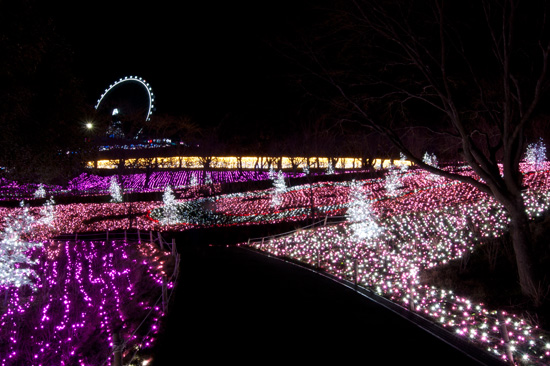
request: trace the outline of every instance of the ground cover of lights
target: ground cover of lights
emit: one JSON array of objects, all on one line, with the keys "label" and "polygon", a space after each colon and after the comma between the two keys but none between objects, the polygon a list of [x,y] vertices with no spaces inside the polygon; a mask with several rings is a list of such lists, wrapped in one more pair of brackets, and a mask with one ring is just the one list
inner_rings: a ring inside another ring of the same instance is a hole
[{"label": "ground cover of lights", "polygon": [[[55,214],[49,226],[33,232],[29,238],[33,240],[44,240],[55,235],[82,232],[107,231],[134,228],[145,230],[183,230],[193,227],[232,225],[242,225],[305,220],[311,213],[313,206],[315,217],[336,216],[342,217],[347,209],[351,182],[324,182],[290,187],[280,194],[278,205],[273,205],[274,189],[270,189],[190,199],[175,197],[184,212],[187,207],[199,206],[204,209],[203,221],[186,221],[184,216],[176,219],[171,223],[162,220],[164,201],[148,201],[108,203],[85,203],[59,204],[54,206]],[[384,178],[363,180],[364,188],[379,212],[388,215],[398,212],[421,211],[434,208],[434,198],[441,208],[461,202],[472,202],[480,199],[481,194],[465,184],[458,184],[454,181],[434,180],[428,175],[419,170],[410,170],[400,176],[400,187],[390,194],[385,187],[386,183]],[[531,185],[540,184],[542,177],[547,177],[542,172],[526,175]],[[0,218],[22,209],[18,207],[14,208],[0,207]],[[31,207],[27,209],[36,216],[40,212],[41,207]],[[461,174],[471,174],[465,168]],[[128,218],[128,214],[132,214],[132,224]],[[194,190],[193,186],[182,189]],[[0,230],[4,224],[0,219]]]},{"label": "ground cover of lights", "polygon": [[[502,313],[501,321],[497,311],[454,294],[450,291],[419,283],[419,274],[423,269],[432,268],[461,257],[483,239],[501,235],[506,228],[508,220],[503,210],[492,200],[465,184],[435,179],[430,187],[425,186],[397,194],[391,199],[385,199],[373,192],[370,196],[384,234],[376,239],[356,241],[348,222],[299,231],[289,235],[241,244],[278,256],[293,259],[321,269],[340,278],[353,282],[410,309],[469,341],[506,362],[512,360],[519,365],[548,365],[550,361],[550,338],[548,332],[513,314]],[[525,175],[526,197],[530,216],[536,216],[549,209],[549,171],[529,172]],[[501,332],[505,323],[510,343],[505,342]],[[370,191],[373,187],[369,185],[363,188]]]},{"label": "ground cover of lights", "polygon": [[[351,278],[354,260],[357,264],[357,278],[360,284],[403,304],[414,302],[415,310],[446,327],[482,345],[503,359],[507,357],[504,343],[498,335],[499,325],[495,319],[493,311],[444,290],[423,286],[418,281],[418,272],[460,257],[475,246],[476,239],[500,235],[507,225],[507,219],[502,209],[484,195],[465,184],[438,178],[416,169],[398,172],[399,183],[390,189],[385,178],[359,180],[385,231],[385,238],[362,243],[353,240],[347,223],[310,230],[304,230],[282,239],[262,243],[252,243],[255,247],[279,255],[287,256],[318,266],[342,278]],[[134,213],[132,227],[142,230],[184,230],[191,227],[218,225],[245,225],[263,222],[297,221],[306,218],[313,205],[317,217],[332,216],[344,217],[350,203],[350,192],[354,182],[325,182],[286,188],[277,193],[275,188],[244,193],[221,195],[196,199],[175,199],[177,206],[199,205],[206,213],[204,222],[185,222],[185,217],[176,217],[174,222],[165,221],[161,214],[167,206],[164,201],[144,202],[116,202],[106,203],[53,205],[54,216],[49,223],[27,235],[28,240],[45,241],[57,234],[91,231],[119,230],[130,227],[128,213]],[[548,364],[550,350],[546,338],[538,338],[542,331],[509,313],[505,320],[513,342],[514,356],[526,364]],[[543,166],[540,171],[526,171],[525,180],[528,210],[534,216],[548,210],[549,166]],[[26,210],[36,216],[40,214],[41,207],[0,208],[0,218]],[[458,174],[472,175],[471,170],[464,168],[453,168]],[[14,320],[0,325],[14,331]],[[59,329],[73,329],[67,320]],[[82,278],[75,269],[71,279]],[[11,316],[19,311],[14,309],[4,316]],[[0,229],[6,225],[0,220]],[[154,220],[156,211],[159,219]]]},{"label": "ground cover of lights", "polygon": [[[162,221],[164,206],[164,201],[153,201],[61,204],[55,205],[55,215],[50,225],[29,235],[32,240],[43,240],[54,235],[82,232],[109,231],[130,228],[128,216],[131,212],[133,216],[132,227],[147,230],[163,231],[168,230],[184,230],[193,227],[257,224],[287,221],[298,221],[307,218],[310,213],[311,203],[315,208],[316,216],[340,215],[345,211],[349,182],[327,182],[308,185],[302,185],[288,188],[281,195],[281,201],[277,206],[272,206],[273,189],[260,190],[243,193],[216,195],[196,199],[180,198],[182,194],[189,197],[188,189],[193,191],[197,187],[185,187],[181,189],[182,193],[178,193],[177,202],[184,214],[189,207],[201,206],[200,220],[193,216],[187,221],[185,214],[169,223]],[[0,217],[5,217],[11,213],[21,211],[22,207],[0,207]],[[383,190],[383,182],[379,180],[371,180],[373,192]],[[38,205],[27,209],[36,216],[41,209]],[[411,179],[410,188],[418,187],[420,183]],[[3,224],[0,218],[0,229]]]},{"label": "ground cover of lights", "polygon": [[[146,173],[132,173],[120,175],[121,184],[127,192],[150,192],[161,191],[168,185],[177,188],[210,183],[216,186],[227,183],[258,181],[269,179],[269,171],[263,170],[240,171],[236,170],[215,170],[211,171],[197,170],[166,170],[151,173],[148,178]],[[0,200],[27,200],[32,199],[39,186],[43,186],[46,195],[104,195],[109,193],[111,175],[100,175],[88,173],[82,173],[69,181],[66,186],[54,185],[43,185],[39,183],[23,184],[0,177]],[[285,172],[286,177],[297,177],[304,176],[304,173]]]},{"label": "ground cover of lights", "polygon": [[109,365],[112,360],[113,333],[117,331],[124,342],[124,364],[138,356],[137,351],[142,348],[146,348],[154,342],[164,310],[159,302],[163,280],[171,289],[174,280],[167,277],[163,262],[163,253],[150,243],[131,243],[121,240],[107,242],[103,241],[50,241],[32,252],[32,257],[39,262],[34,267],[34,290],[29,287],[0,287],[0,365]]},{"label": "ground cover of lights", "polygon": [[[299,185],[286,188],[277,194],[276,189],[270,189],[220,195],[195,199],[179,200],[179,216],[169,220],[164,216],[164,205],[160,205],[150,211],[149,218],[162,223],[170,222],[190,226],[229,225],[237,225],[261,223],[273,223],[285,221],[297,221],[307,219],[313,213],[314,217],[339,216],[344,214],[348,206],[348,197],[350,189],[351,181],[341,182],[323,182]],[[434,182],[417,169],[406,174],[401,179],[400,195],[404,195],[417,190],[434,188]],[[388,197],[384,179],[369,179],[363,181],[366,189],[372,200],[377,201],[383,206]],[[392,210],[391,206],[386,205],[386,210]],[[275,195],[277,199],[275,204]]]}]

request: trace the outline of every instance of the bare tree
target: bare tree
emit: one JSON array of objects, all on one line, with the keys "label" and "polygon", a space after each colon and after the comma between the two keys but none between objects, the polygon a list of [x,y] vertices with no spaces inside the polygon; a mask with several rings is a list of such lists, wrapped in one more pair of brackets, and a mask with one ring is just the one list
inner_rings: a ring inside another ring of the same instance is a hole
[{"label": "bare tree", "polygon": [[[519,165],[525,144],[525,133],[541,114],[541,104],[548,91],[548,58],[550,51],[549,29],[546,21],[548,6],[547,1],[491,0],[448,2],[443,1],[355,0],[341,2],[330,14],[329,32],[323,39],[318,32],[306,43],[308,71],[333,87],[332,102],[362,125],[381,134],[418,166],[430,172],[467,183],[493,197],[504,206],[510,217],[510,227],[521,289],[537,303],[539,299],[536,289],[542,282],[536,270],[529,221],[522,192],[522,176]],[[426,165],[414,147],[414,142],[404,138],[403,129],[419,125],[426,131],[456,142],[457,151],[478,176],[473,178]]]}]

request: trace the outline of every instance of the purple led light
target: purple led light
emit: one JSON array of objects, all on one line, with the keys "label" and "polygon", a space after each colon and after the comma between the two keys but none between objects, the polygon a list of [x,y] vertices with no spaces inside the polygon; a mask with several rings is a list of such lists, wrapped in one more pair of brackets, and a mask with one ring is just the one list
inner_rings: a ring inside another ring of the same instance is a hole
[{"label": "purple led light", "polygon": [[24,364],[29,365],[109,365],[112,360],[110,343],[116,330],[125,344],[124,358],[130,358],[138,346],[149,343],[158,331],[159,321],[164,314],[156,304],[161,295],[163,278],[167,275],[163,272],[162,253],[151,244],[130,243],[123,241],[89,241],[63,242],[49,241],[40,251],[33,252],[33,257],[38,258],[41,263],[35,267],[38,278],[36,291],[32,292],[29,287],[15,288],[0,288],[0,297],[3,301],[3,310],[0,320],[0,338],[9,342],[0,342],[0,365]]}]

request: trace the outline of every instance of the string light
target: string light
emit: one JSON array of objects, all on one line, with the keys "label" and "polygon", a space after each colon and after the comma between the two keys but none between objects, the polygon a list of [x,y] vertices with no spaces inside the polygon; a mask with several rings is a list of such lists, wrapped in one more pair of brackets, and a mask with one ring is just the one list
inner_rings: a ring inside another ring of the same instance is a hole
[{"label": "string light", "polygon": [[36,224],[36,220],[29,212],[28,208],[21,201],[21,209],[19,213],[9,215],[5,218],[3,231],[0,234],[0,289],[14,287],[18,288],[27,285],[34,287],[35,270],[32,267],[37,262],[30,257],[29,252],[33,249],[41,246],[41,243],[35,243],[24,239],[25,234],[29,233]]},{"label": "string light", "polygon": [[398,195],[398,190],[401,185],[401,181],[400,177],[402,172],[395,167],[390,167],[387,172],[385,176],[385,187],[388,197],[394,197]]},{"label": "string light", "polygon": [[[242,243],[271,254],[303,262],[321,269],[338,277],[350,280],[416,312],[446,328],[506,362],[510,361],[508,346],[517,365],[547,365],[550,361],[548,346],[549,333],[514,314],[506,314],[506,326],[510,340],[508,344],[502,340],[502,325],[498,319],[498,312],[487,308],[483,303],[477,304],[450,291],[421,283],[419,275],[423,270],[446,264],[451,260],[461,258],[482,239],[501,236],[508,229],[509,219],[500,205],[489,197],[476,191],[464,184],[442,180],[440,184],[427,188],[411,190],[412,185],[406,185],[404,195],[394,199],[376,201],[374,207],[386,214],[381,220],[386,232],[385,236],[358,241],[348,234],[349,222],[331,226],[299,231],[287,236],[259,242]],[[525,195],[531,217],[549,209],[548,181],[549,175],[547,171],[524,176],[529,188]],[[385,202],[391,202],[392,210],[383,210]],[[431,180],[425,172],[422,179]]]},{"label": "string light", "polygon": [[538,142],[529,144],[526,149],[525,156],[524,158],[527,164],[531,166],[533,170],[538,170],[543,165],[546,160],[546,147],[541,137]]},{"label": "string light", "polygon": [[332,161],[329,160],[327,166],[325,174],[327,175],[331,175],[335,173],[333,163],[332,165]]},{"label": "string light", "polygon": [[38,189],[35,191],[34,196],[36,198],[44,198],[46,196],[46,192],[43,184],[39,184]]},{"label": "string light", "polygon": [[121,188],[115,175],[113,175],[110,180],[110,184],[109,191],[111,195],[111,202],[119,203],[122,202],[122,197]]},{"label": "string light", "polygon": [[279,172],[275,175],[274,176],[273,187],[274,185],[274,192],[272,196],[271,204],[274,208],[275,207],[279,206],[281,203],[281,197],[287,189],[283,172],[280,169]]},{"label": "string light", "polygon": [[[36,280],[35,291],[30,293],[23,286],[19,288],[0,286],[0,295],[5,300],[0,320],[0,337],[10,342],[0,342],[0,365],[109,365],[112,360],[111,352],[114,331],[118,333],[124,344],[123,359],[128,362],[136,350],[152,346],[159,331],[159,323],[165,315],[162,308],[155,303],[161,295],[163,280],[166,276],[162,254],[158,248],[149,243],[130,243],[123,241],[86,241],[68,242],[48,241],[39,249],[33,250],[38,264],[34,268]],[[173,288],[173,280],[167,279],[167,288]]]},{"label": "string light", "polygon": [[363,190],[363,184],[353,180],[350,189],[349,207],[348,208],[346,214],[353,237],[356,241],[361,241],[376,238],[382,234],[383,230],[378,224],[372,208],[371,204]]},{"label": "string light", "polygon": [[[421,280],[422,272],[462,257],[485,239],[501,236],[508,228],[509,217],[498,202],[468,185],[444,179],[435,182],[424,172],[410,168],[401,175],[401,187],[395,195],[388,195],[385,179],[358,180],[385,235],[356,240],[351,236],[350,221],[309,230],[303,230],[281,238],[250,244],[256,248],[280,256],[289,257],[322,269],[338,277],[353,280],[392,301],[407,307],[505,361],[510,357],[506,347],[511,346],[514,361],[522,365],[544,365],[550,363],[550,341],[547,332],[517,315],[504,313],[506,326],[510,337],[509,345],[502,341],[498,312],[449,291],[424,284]],[[35,232],[24,233],[21,238],[30,242],[61,233],[114,230],[128,227],[126,216],[131,206],[137,218],[137,227],[143,230],[185,229],[197,226],[220,225],[247,225],[255,223],[302,220],[309,215],[310,195],[312,191],[319,214],[331,216],[343,215],[350,206],[352,182],[321,182],[315,184],[290,187],[282,194],[280,206],[274,211],[270,205],[274,191],[270,189],[200,198],[177,200],[179,212],[196,212],[168,228],[154,217],[161,218],[165,201],[149,202],[51,205],[55,215],[49,225],[43,225]],[[98,263],[91,260],[105,244],[97,243],[92,247],[68,249],[67,245],[48,245],[41,257],[39,247],[32,250],[41,264],[34,269],[47,268],[45,278],[37,271],[37,286],[60,284],[64,290],[77,289],[85,304],[91,301],[93,292],[77,285],[78,279],[89,278],[89,284],[98,284],[105,280],[86,275],[85,263]],[[29,307],[37,295],[24,293],[24,286],[9,289],[10,310],[0,318],[0,329],[9,341],[9,349],[0,351],[4,365],[20,356],[21,335],[15,315],[30,314]],[[545,161],[539,170],[533,171],[527,163],[523,164],[526,208],[529,215],[536,218],[550,208],[550,166]],[[77,306],[60,296],[58,303],[46,296],[46,304],[38,314],[41,320],[37,323],[61,333],[68,329],[93,329],[87,326],[76,326],[78,319],[87,319],[85,313],[71,313]],[[66,344],[60,338],[39,343],[42,348],[77,357],[76,338],[73,334]],[[10,226],[9,218],[25,214],[40,217],[40,207],[0,208],[0,226],[4,230]],[[100,266],[111,268],[117,254],[107,254],[100,254]],[[109,334],[108,326],[114,317],[102,316],[98,328]],[[453,172],[476,177],[472,171],[458,166]],[[68,280],[59,282],[59,271],[70,269]],[[33,348],[33,357],[43,361],[41,348]],[[79,356],[78,364],[94,364]],[[153,336],[141,344],[154,344]],[[191,182],[191,175],[187,172],[185,184]],[[118,273],[130,274],[127,268],[111,274]],[[122,306],[125,301],[117,301],[113,307]],[[62,263],[58,258],[71,258]],[[59,313],[59,320],[51,321]],[[62,318],[68,312],[71,316]]]},{"label": "string light", "polygon": [[164,202],[163,211],[163,218],[161,222],[164,224],[175,224],[179,222],[178,213],[178,204],[175,197],[173,191],[170,186],[167,186],[163,195],[163,204]]}]

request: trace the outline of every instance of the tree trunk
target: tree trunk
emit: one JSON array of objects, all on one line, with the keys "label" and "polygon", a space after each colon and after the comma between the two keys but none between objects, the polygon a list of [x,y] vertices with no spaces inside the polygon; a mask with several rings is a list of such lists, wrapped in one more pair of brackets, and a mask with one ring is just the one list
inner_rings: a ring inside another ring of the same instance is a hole
[{"label": "tree trunk", "polygon": [[121,347],[121,343],[120,336],[118,332],[113,332],[113,366],[122,366],[122,355],[120,347]]},{"label": "tree trunk", "polygon": [[537,277],[537,273],[535,267],[532,238],[528,216],[523,206],[521,207],[514,207],[508,208],[511,220],[510,223],[510,230],[517,267],[519,282],[522,293],[532,299],[535,306],[540,306],[542,299],[542,295],[539,290],[541,283]]}]

